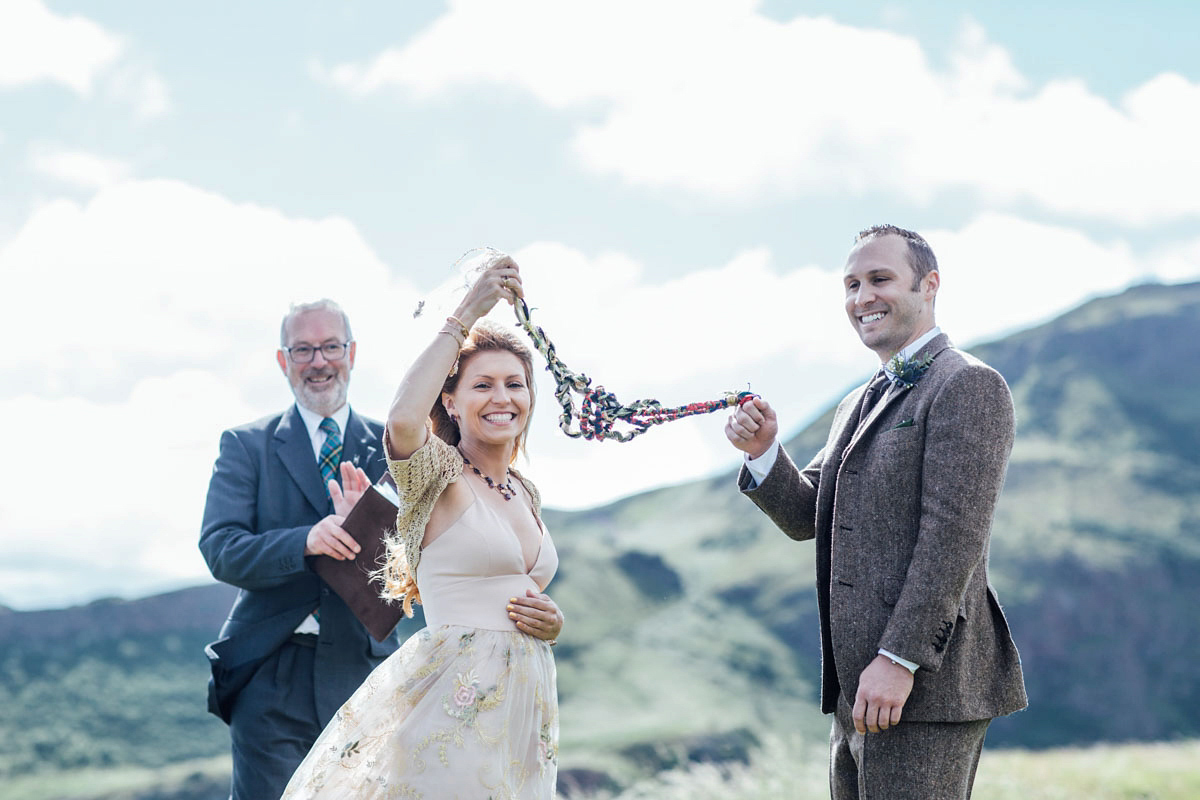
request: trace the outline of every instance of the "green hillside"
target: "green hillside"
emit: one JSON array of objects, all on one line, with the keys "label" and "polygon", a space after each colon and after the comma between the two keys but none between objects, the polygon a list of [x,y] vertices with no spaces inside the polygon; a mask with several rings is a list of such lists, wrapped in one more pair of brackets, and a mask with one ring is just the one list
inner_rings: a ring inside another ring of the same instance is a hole
[{"label": "green hillside", "polygon": [[1006,604],[1027,670],[1031,709],[997,728],[994,740],[1038,746],[1091,741],[1162,738],[1200,733],[1200,631],[1194,611],[1200,607],[1200,346],[1200,283],[1178,286],[1147,285],[1092,302],[1048,324],[975,350],[1009,379],[1017,407],[1019,432],[996,522],[992,558],[994,579]]},{"label": "green hillside", "polygon": [[[992,539],[992,573],[1023,656],[1032,708],[992,726],[990,744],[1038,748],[1200,736],[1200,630],[1193,610],[1200,606],[1200,300],[1200,284],[1142,287],[1091,302],[1045,325],[972,350],[1007,377],[1017,405],[1018,436]],[[745,763],[763,756],[760,745],[788,735],[820,743],[829,724],[815,709],[818,657],[812,545],[786,539],[737,491],[731,474],[646,493],[583,512],[547,512],[563,564],[552,591],[569,619],[558,652],[564,779],[583,788],[626,786],[650,774],[696,762]],[[206,666],[201,647],[214,636],[231,598],[228,587],[209,586],[137,601],[102,601],[79,609],[0,613],[0,780],[27,782],[81,768],[150,768],[219,756],[228,748],[224,726],[203,712]],[[795,460],[806,461],[824,441],[832,411],[786,443]]]}]

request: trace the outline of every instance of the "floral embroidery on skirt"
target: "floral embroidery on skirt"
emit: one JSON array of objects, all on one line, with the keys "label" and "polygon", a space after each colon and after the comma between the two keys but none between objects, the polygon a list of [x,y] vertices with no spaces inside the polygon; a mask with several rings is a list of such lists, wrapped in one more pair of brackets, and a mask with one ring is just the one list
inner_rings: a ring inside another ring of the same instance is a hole
[{"label": "floral embroidery on skirt", "polygon": [[553,797],[557,775],[558,721],[555,665],[548,644],[523,633],[444,626],[418,632],[374,671],[331,721],[289,783],[283,800],[397,798],[408,800],[476,800],[484,796],[498,800],[542,800]]}]

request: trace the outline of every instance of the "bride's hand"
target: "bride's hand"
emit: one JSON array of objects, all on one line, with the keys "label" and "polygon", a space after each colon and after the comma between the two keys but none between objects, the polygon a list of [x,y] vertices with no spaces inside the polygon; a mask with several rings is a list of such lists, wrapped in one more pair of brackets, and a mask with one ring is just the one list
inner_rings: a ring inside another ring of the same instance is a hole
[{"label": "bride's hand", "polygon": [[510,617],[520,631],[553,643],[561,632],[564,624],[564,618],[560,609],[548,595],[526,590],[525,596],[510,598],[507,608]]},{"label": "bride's hand", "polygon": [[340,466],[342,481],[342,486],[338,485],[337,481],[332,479],[328,483],[328,489],[337,515],[343,517],[347,516],[362,496],[370,486],[370,482],[363,470],[348,462],[343,462]]},{"label": "bride's hand", "polygon": [[511,304],[518,298],[523,298],[524,294],[518,266],[510,256],[503,255],[492,262],[481,274],[468,291],[455,314],[468,328],[476,321],[489,313],[498,301],[503,299]]}]

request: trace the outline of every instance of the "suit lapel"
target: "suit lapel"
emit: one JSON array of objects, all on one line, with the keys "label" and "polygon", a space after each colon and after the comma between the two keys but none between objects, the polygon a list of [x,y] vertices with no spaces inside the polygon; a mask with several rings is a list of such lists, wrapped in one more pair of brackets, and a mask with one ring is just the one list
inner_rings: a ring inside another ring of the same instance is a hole
[{"label": "suit lapel", "polygon": [[[857,430],[861,429],[861,409],[866,400],[867,388],[871,385],[869,381],[858,390],[859,394],[854,406],[854,411],[845,415],[842,425],[835,440],[833,452],[844,456]],[[839,471],[843,458],[839,458],[836,463],[837,468]]]},{"label": "suit lapel", "polygon": [[[912,391],[916,387],[902,388],[891,384],[886,390],[885,394],[861,423],[851,431],[851,437],[845,451],[847,455],[858,443],[864,439],[881,416],[906,393]],[[941,352],[950,346],[949,338],[944,334],[940,334],[931,340],[914,355],[913,359],[921,359],[928,355],[935,358]]]},{"label": "suit lapel", "polygon": [[900,396],[909,390],[899,388],[893,385],[888,385],[884,391],[884,395],[875,405],[867,417],[859,423],[853,432],[847,451],[853,449],[856,444],[863,439],[879,418],[889,407],[899,400]]},{"label": "suit lapel", "polygon": [[371,467],[379,458],[378,451],[381,445],[351,409],[347,422],[345,435],[343,441],[343,461],[348,461],[357,467],[361,467],[371,480],[375,480]]},{"label": "suit lapel", "polygon": [[284,415],[275,431],[275,438],[279,444],[277,452],[284,467],[310,503],[321,514],[329,514],[330,502],[319,472],[308,432],[294,404]]}]

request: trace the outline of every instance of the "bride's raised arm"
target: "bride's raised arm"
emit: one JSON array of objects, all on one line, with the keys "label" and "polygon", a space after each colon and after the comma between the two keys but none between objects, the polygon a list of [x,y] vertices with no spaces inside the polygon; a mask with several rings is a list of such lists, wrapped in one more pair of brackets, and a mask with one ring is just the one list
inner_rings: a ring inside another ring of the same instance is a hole
[{"label": "bride's raised arm", "polygon": [[511,304],[516,297],[524,297],[518,265],[506,254],[491,263],[469,289],[457,308],[403,377],[390,408],[387,421],[387,431],[390,448],[389,456],[394,459],[406,459],[427,441],[426,421],[435,402],[440,402],[441,389],[456,360],[470,328],[491,310],[500,299],[505,299]]}]

